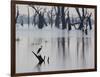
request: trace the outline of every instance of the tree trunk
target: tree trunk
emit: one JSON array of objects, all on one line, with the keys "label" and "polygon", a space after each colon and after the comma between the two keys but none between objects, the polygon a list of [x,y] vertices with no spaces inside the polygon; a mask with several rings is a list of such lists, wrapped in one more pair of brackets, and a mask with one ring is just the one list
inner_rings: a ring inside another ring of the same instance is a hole
[{"label": "tree trunk", "polygon": [[71,29],[71,22],[70,21],[69,10],[67,15],[68,17],[68,22],[67,20],[68,24],[68,31],[72,30]]},{"label": "tree trunk", "polygon": [[58,29],[60,26],[59,27],[60,23],[60,7],[58,5],[57,10],[55,22],[55,25]]},{"label": "tree trunk", "polygon": [[[82,17],[80,12],[78,8],[76,8],[76,11],[79,16],[80,20],[80,24],[78,29],[81,30],[82,30],[83,26],[83,22],[84,18]],[[82,9],[82,14],[84,17],[83,13],[84,15],[84,9]]]},{"label": "tree trunk", "polygon": [[28,29],[29,27],[29,21],[30,23],[29,16],[29,6],[28,9]]},{"label": "tree trunk", "polygon": [[65,18],[64,7],[61,7],[61,12],[62,16],[61,14],[62,25],[62,29],[66,29],[66,23]]},{"label": "tree trunk", "polygon": [[17,11],[16,20],[16,24],[19,16],[19,9],[17,5]]},{"label": "tree trunk", "polygon": [[51,24],[51,29],[53,25],[53,20],[52,11],[54,10],[51,10],[51,20],[50,18]]}]

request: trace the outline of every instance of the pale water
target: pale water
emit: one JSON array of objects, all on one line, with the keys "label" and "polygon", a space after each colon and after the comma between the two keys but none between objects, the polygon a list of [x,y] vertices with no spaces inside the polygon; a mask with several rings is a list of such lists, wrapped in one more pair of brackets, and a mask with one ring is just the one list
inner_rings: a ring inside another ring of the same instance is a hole
[{"label": "pale water", "polygon": [[[85,35],[81,32],[83,31],[76,30],[72,30],[68,32],[69,31],[65,30],[51,29],[48,28],[40,30],[31,26],[29,28],[21,27],[21,26],[16,28],[16,62],[16,71],[17,73],[34,72],[54,71],[68,70],[85,69],[94,68],[94,34],[93,30],[91,31],[89,31],[88,35]],[[42,51],[41,49],[40,53],[42,56],[42,57],[46,56],[45,60],[45,64],[44,62],[40,65],[38,65],[38,61],[37,59],[32,52],[33,50],[36,54],[37,52],[37,51],[41,46],[41,45],[43,46]],[[49,63],[47,60],[48,56],[49,58]]]}]

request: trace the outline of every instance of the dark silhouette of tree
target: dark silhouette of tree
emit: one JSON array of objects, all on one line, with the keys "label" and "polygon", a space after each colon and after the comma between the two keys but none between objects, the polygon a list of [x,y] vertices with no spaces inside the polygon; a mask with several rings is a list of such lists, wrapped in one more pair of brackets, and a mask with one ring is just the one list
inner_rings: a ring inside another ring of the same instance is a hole
[{"label": "dark silhouette of tree", "polygon": [[68,10],[67,17],[68,15],[67,19],[68,27],[68,31],[72,30],[71,29],[71,23],[69,13],[69,12]]},{"label": "dark silhouette of tree", "polygon": [[28,9],[28,27],[29,29],[30,22],[30,18],[29,15],[30,17],[29,12],[29,6]]},{"label": "dark silhouette of tree", "polygon": [[17,13],[16,18],[16,24],[19,16],[19,9],[17,5],[17,10],[15,11],[17,11],[16,15]]},{"label": "dark silhouette of tree", "polygon": [[37,23],[36,20],[37,15],[36,11],[34,15],[33,15],[32,26],[34,23],[34,27]]},{"label": "dark silhouette of tree", "polygon": [[51,24],[51,17],[50,12],[47,12],[48,19],[48,23]]},{"label": "dark silhouette of tree", "polygon": [[45,24],[47,27],[47,24],[44,18],[44,14],[40,12],[39,15],[39,17],[38,28],[41,29],[44,27]]},{"label": "dark silhouette of tree", "polygon": [[21,26],[23,26],[24,25],[23,16],[22,14],[21,19]]},{"label": "dark silhouette of tree", "polygon": [[75,18],[73,16],[72,14],[72,16],[71,19],[72,17],[71,23],[72,27],[73,25],[75,29],[77,29],[75,25],[76,25],[75,22]]},{"label": "dark silhouette of tree", "polygon": [[58,28],[60,28],[59,24],[60,26],[60,6],[57,6],[57,11],[55,11],[56,13],[55,26]]},{"label": "dark silhouette of tree", "polygon": [[51,10],[47,12],[48,19],[48,23],[51,25],[51,29],[53,25],[53,16],[55,16],[53,13],[53,7]]},{"label": "dark silhouette of tree", "polygon": [[[40,12],[42,11],[36,9],[33,5],[30,5],[36,12],[38,15],[38,28],[41,29],[44,27],[45,24],[47,27],[47,24],[44,17],[44,12]],[[44,10],[45,10],[45,9],[44,8]]]},{"label": "dark silhouette of tree", "polygon": [[61,15],[62,25],[62,29],[66,29],[66,25],[65,16],[64,8],[66,7],[62,6],[61,9]]},{"label": "dark silhouette of tree", "polygon": [[92,25],[91,18],[92,13],[91,13],[88,18],[88,19],[90,30],[92,29]]},{"label": "dark silhouette of tree", "polygon": [[[78,8],[76,8],[76,10],[79,16],[80,20],[80,24],[79,28],[81,31],[84,27],[84,21],[87,17],[86,25],[86,30],[88,25],[89,25],[91,31],[92,27],[91,18],[91,13],[88,17],[85,16],[89,13],[87,13],[87,8],[85,12],[85,8],[82,8],[82,17]],[[88,24],[87,25],[87,23],[88,23]]]},{"label": "dark silhouette of tree", "polygon": [[51,11],[51,20],[50,18],[51,25],[51,29],[53,25],[53,8]]},{"label": "dark silhouette of tree", "polygon": [[79,8],[75,8],[78,15],[80,19],[80,24],[78,29],[81,30],[82,30],[84,26],[83,27],[84,16],[84,8],[82,8],[82,14],[83,16],[81,16],[81,14],[79,10]]}]

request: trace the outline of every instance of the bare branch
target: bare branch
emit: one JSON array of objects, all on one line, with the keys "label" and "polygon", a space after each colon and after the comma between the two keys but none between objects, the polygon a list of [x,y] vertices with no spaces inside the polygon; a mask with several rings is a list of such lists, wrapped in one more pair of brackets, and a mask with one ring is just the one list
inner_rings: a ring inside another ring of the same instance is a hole
[{"label": "bare branch", "polygon": [[64,12],[66,13],[69,9],[68,7]]},{"label": "bare branch", "polygon": [[32,5],[28,5],[30,6],[39,14],[40,14],[39,11]]},{"label": "bare branch", "polygon": [[55,5],[54,8],[55,12],[57,15],[57,11]]},{"label": "bare branch", "polygon": [[75,8],[79,16],[80,20],[82,20],[82,18],[80,12],[78,8]]}]

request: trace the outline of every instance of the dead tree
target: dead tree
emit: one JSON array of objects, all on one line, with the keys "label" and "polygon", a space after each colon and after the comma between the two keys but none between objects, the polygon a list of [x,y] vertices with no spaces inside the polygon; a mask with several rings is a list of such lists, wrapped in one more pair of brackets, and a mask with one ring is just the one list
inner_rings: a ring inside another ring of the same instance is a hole
[{"label": "dead tree", "polygon": [[53,25],[53,8],[50,13],[51,13],[51,21],[50,19],[51,25],[51,29]]},{"label": "dead tree", "polygon": [[72,16],[71,19],[72,17],[71,23],[72,27],[73,25],[75,29],[77,29],[75,25],[76,25],[75,22],[75,18],[73,16],[72,14]]},{"label": "dead tree", "polygon": [[92,29],[92,25],[91,18],[92,12],[88,17],[88,21],[90,29],[91,30]]},{"label": "dead tree", "polygon": [[82,14],[83,16],[81,16],[81,14],[79,10],[79,8],[75,8],[78,15],[80,19],[80,24],[78,29],[81,30],[82,30],[84,26],[83,27],[84,16],[84,8],[82,8]]},{"label": "dead tree", "polygon": [[17,13],[16,18],[16,24],[19,16],[19,9],[17,5],[17,11],[16,15]]},{"label": "dead tree", "polygon": [[48,19],[48,23],[51,25],[51,29],[53,25],[53,16],[55,16],[53,13],[53,7],[51,10],[47,12]]},{"label": "dead tree", "polygon": [[44,27],[45,24],[47,27],[47,24],[44,17],[44,11],[43,13],[38,10],[32,5],[30,5],[36,12],[38,15],[38,28],[41,29]]},{"label": "dead tree", "polygon": [[[90,30],[92,29],[91,15],[92,15],[92,13],[90,13],[90,15],[88,13],[86,8],[86,11],[85,11],[85,8],[82,8],[82,17],[79,11],[79,9],[77,7],[76,10],[78,14],[80,19],[80,23],[79,23],[80,25],[79,25],[79,28],[77,29],[82,30],[83,32],[85,32],[86,36],[88,34],[87,32],[88,32],[88,29],[87,29],[89,25]],[[86,23],[86,29],[84,29]],[[87,14],[88,14],[88,17]],[[85,20],[86,20],[86,21]],[[85,21],[85,22],[84,21]]]},{"label": "dead tree", "polygon": [[65,17],[64,6],[62,6],[61,9],[61,15],[62,25],[62,29],[66,29],[66,24]]},{"label": "dead tree", "polygon": [[60,6],[57,6],[57,12],[55,8],[55,10],[56,14],[55,25],[57,28],[60,28]]},{"label": "dead tree", "polygon": [[50,12],[47,12],[48,19],[48,23],[51,24],[51,19]]},{"label": "dead tree", "polygon": [[23,27],[24,24],[23,15],[21,17],[21,26]]},{"label": "dead tree", "polygon": [[29,15],[30,17],[29,12],[29,6],[28,9],[28,27],[29,29],[30,22],[30,18]]},{"label": "dead tree", "polygon": [[37,23],[37,19],[36,21],[37,15],[36,11],[34,15],[33,15],[32,26],[34,23],[34,27]]},{"label": "dead tree", "polygon": [[69,12],[68,10],[67,17],[66,21],[68,25],[68,31],[72,30],[71,29],[71,23],[69,13]]}]

